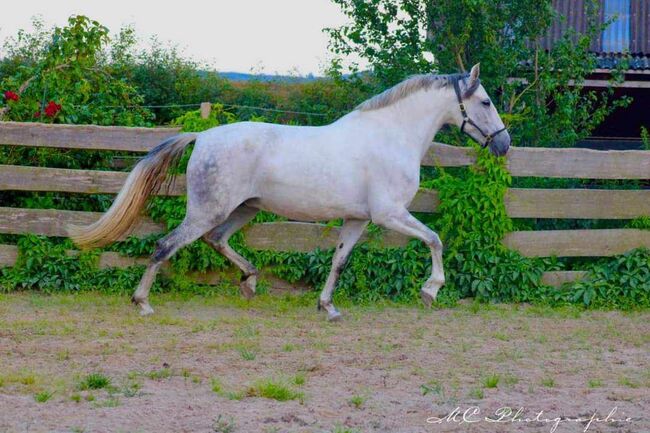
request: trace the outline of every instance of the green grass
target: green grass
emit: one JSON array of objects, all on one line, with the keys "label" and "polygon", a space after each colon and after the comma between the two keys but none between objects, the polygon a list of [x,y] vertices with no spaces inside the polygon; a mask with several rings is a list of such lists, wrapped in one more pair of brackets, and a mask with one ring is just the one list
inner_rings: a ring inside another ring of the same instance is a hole
[{"label": "green grass", "polygon": [[603,386],[603,384],[602,380],[598,379],[590,379],[587,384],[589,388],[598,388]]},{"label": "green grass", "polygon": [[39,403],[44,403],[51,399],[52,395],[53,397],[53,392],[46,391],[42,391],[34,395],[34,400]]},{"label": "green grass", "polygon": [[484,398],[484,392],[482,388],[475,388],[471,390],[469,394],[470,398],[476,399],[480,400]]},{"label": "green grass", "polygon": [[166,367],[158,370],[153,370],[147,373],[146,375],[149,379],[156,380],[160,380],[170,378],[172,375],[172,371],[170,368]]},{"label": "green grass", "polygon": [[554,378],[550,377],[546,377],[541,379],[541,385],[550,388],[552,388],[556,386],[556,382],[555,382]]},{"label": "green grass", "polygon": [[630,388],[639,388],[640,384],[627,377],[621,377],[619,380],[619,384]]},{"label": "green grass", "polygon": [[217,394],[221,394],[223,391],[223,386],[221,381],[217,378],[212,378],[211,381],[211,390]]},{"label": "green grass", "polygon": [[304,385],[306,382],[306,378],[304,374],[305,373],[297,373],[292,379],[293,384],[300,386]]},{"label": "green grass", "polygon": [[500,381],[500,376],[497,374],[492,374],[485,377],[484,376],[483,382],[483,386],[486,388],[497,388]]},{"label": "green grass", "polygon": [[243,348],[238,349],[238,350],[242,359],[243,359],[247,361],[252,361],[256,359],[257,354],[255,351]]},{"label": "green grass", "polygon": [[304,396],[302,393],[294,391],[286,384],[282,382],[269,379],[256,382],[246,390],[246,396],[251,397],[260,397],[280,401],[301,400]]},{"label": "green grass", "polygon": [[422,394],[423,395],[427,395],[431,393],[438,394],[436,395],[442,396],[443,392],[444,392],[442,384],[438,381],[436,380],[432,380],[428,382],[428,383],[420,385],[420,390]]},{"label": "green grass", "polygon": [[83,379],[79,382],[78,387],[81,390],[96,390],[106,388],[111,385],[111,379],[108,377],[100,373],[93,373],[88,375]]},{"label": "green grass", "polygon": [[363,406],[366,401],[365,397],[358,395],[354,395],[356,396],[351,397],[348,401],[349,404],[357,409],[359,409]]}]

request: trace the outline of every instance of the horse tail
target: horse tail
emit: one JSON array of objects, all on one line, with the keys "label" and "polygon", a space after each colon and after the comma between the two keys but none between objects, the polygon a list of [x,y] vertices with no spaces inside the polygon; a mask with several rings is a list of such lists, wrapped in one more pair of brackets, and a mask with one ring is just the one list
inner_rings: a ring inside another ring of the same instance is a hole
[{"label": "horse tail", "polygon": [[197,138],[197,134],[187,133],[168,138],[153,149],[133,168],[121,190],[110,207],[98,221],[87,226],[68,225],[66,229],[69,236],[79,248],[99,247],[114,242],[130,231],[138,218],[149,196],[158,191],[166,177],[169,169],[177,164],[185,148]]}]

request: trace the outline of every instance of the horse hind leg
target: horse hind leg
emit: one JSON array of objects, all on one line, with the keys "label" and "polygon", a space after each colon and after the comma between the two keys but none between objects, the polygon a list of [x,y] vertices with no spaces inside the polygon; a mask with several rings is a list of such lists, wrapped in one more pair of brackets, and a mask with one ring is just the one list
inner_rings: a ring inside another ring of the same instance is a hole
[{"label": "horse hind leg", "polygon": [[149,315],[154,312],[149,303],[148,299],[150,289],[154,281],[160,266],[174,254],[179,249],[201,237],[204,234],[215,224],[215,220],[201,220],[189,218],[187,215],[183,222],[169,234],[158,241],[156,250],[151,257],[150,263],[145,271],[137,288],[132,297],[132,302],[140,307],[140,315]]},{"label": "horse hind leg", "polygon": [[229,238],[236,232],[246,224],[252,220],[259,210],[243,205],[233,212],[224,223],[214,228],[209,232],[203,236],[204,240],[218,252],[224,256],[240,269],[242,273],[242,280],[240,285],[240,289],[243,296],[249,299],[253,297],[255,293],[258,271],[251,263],[233,249],[228,243]]},{"label": "horse hind leg", "polygon": [[340,321],[341,315],[332,302],[332,296],[339,278],[345,266],[354,246],[358,241],[369,222],[366,220],[346,220],[341,228],[338,243],[332,261],[332,267],[325,284],[320,295],[318,303],[318,309],[324,308],[327,312],[329,321]]}]

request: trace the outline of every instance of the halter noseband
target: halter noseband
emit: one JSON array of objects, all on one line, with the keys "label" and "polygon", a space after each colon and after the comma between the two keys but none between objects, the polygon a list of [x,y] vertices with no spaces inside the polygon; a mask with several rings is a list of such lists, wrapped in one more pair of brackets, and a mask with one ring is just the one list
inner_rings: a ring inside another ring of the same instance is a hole
[{"label": "halter noseband", "polygon": [[480,144],[482,148],[487,147],[493,140],[496,136],[507,129],[505,126],[502,128],[490,134],[486,134],[468,115],[461,95],[460,87],[459,83],[460,79],[454,79],[453,82],[454,88],[457,98],[460,110],[463,117],[463,121],[460,129],[463,133],[465,126],[468,122],[471,125],[485,138],[485,142]]}]

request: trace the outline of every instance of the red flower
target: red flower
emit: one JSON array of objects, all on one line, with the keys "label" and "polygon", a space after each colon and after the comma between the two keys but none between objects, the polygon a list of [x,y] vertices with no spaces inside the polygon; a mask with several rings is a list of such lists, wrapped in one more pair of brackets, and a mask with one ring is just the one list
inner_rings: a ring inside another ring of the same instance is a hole
[{"label": "red flower", "polygon": [[19,95],[12,91],[6,91],[4,94],[5,99],[8,100],[18,101],[19,99]]},{"label": "red flower", "polygon": [[55,117],[62,107],[60,104],[56,104],[54,101],[50,101],[47,105],[44,110],[46,116],[49,117]]},{"label": "red flower", "polygon": [[33,115],[34,118],[40,118],[41,114],[41,112],[40,111],[36,111]]}]

